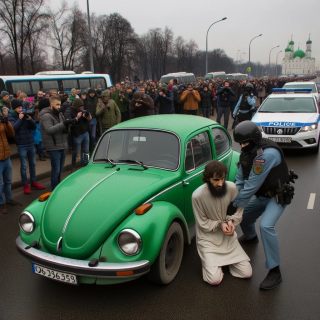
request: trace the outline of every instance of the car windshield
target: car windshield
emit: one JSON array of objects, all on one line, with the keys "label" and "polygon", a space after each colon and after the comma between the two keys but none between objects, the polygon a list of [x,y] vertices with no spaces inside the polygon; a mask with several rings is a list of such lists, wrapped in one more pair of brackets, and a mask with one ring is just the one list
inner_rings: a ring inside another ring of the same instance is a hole
[{"label": "car windshield", "polygon": [[115,164],[125,163],[133,165],[141,165],[147,167],[154,167],[174,170],[178,168],[179,164],[179,140],[174,134],[167,132],[152,130],[146,130],[122,129],[108,132],[99,142],[93,160],[95,162],[106,161]]},{"label": "car windshield", "polygon": [[275,98],[267,98],[261,106],[258,112],[273,113],[316,113],[317,111],[315,103],[313,97],[277,97]]},{"label": "car windshield", "polygon": [[316,86],[315,84],[298,84],[288,83],[284,85],[284,88],[293,89],[311,89],[313,93],[317,93]]}]

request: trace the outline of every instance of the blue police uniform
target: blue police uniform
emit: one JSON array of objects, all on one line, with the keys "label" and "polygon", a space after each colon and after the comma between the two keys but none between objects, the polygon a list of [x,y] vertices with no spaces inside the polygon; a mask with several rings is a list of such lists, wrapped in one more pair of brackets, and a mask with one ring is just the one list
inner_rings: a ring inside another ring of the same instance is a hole
[{"label": "blue police uniform", "polygon": [[247,239],[251,239],[256,237],[255,223],[258,218],[261,217],[260,226],[260,232],[266,258],[266,268],[271,269],[280,265],[279,245],[275,228],[275,225],[285,209],[285,205],[278,204],[275,197],[257,196],[256,194],[265,181],[270,171],[281,163],[282,157],[278,149],[270,147],[272,148],[260,149],[253,161],[251,170],[247,179],[244,179],[243,171],[241,165],[239,168],[236,179],[236,183],[239,193],[234,202],[234,206],[244,208],[243,219],[241,225],[242,230]]}]

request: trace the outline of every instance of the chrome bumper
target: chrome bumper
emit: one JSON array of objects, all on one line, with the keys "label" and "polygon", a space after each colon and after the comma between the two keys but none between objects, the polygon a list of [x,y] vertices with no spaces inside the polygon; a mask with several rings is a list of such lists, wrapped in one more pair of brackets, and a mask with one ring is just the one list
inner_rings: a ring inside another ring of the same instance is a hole
[{"label": "chrome bumper", "polygon": [[134,262],[120,263],[98,262],[98,265],[92,267],[88,265],[89,261],[73,259],[57,256],[49,253],[43,252],[24,243],[18,235],[16,242],[17,249],[25,256],[32,261],[40,264],[43,266],[55,269],[59,271],[69,272],[79,276],[116,279],[114,278],[136,278],[148,272],[150,268],[150,264],[148,260],[143,260]]}]

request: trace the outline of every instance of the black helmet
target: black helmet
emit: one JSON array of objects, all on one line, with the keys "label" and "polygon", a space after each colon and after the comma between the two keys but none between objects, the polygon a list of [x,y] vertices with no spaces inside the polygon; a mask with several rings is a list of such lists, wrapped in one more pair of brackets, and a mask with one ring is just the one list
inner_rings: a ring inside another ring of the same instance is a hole
[{"label": "black helmet", "polygon": [[239,123],[235,128],[233,133],[234,141],[238,142],[239,143],[252,142],[256,144],[257,144],[261,143],[262,135],[258,127],[254,122],[247,120]]}]

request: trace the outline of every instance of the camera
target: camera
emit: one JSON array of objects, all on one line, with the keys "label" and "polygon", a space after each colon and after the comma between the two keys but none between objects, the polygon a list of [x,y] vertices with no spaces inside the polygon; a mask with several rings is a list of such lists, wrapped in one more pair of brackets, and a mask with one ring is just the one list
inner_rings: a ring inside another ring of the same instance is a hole
[{"label": "camera", "polygon": [[88,110],[84,110],[86,111],[83,111],[83,116],[85,117],[89,117],[90,116],[90,112]]}]

